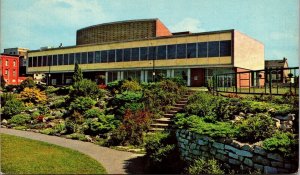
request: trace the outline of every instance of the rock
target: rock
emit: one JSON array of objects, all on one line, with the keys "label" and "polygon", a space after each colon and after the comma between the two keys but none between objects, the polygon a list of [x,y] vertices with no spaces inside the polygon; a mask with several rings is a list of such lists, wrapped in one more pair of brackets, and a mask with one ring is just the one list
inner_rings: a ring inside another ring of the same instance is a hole
[{"label": "rock", "polygon": [[200,151],[198,150],[192,150],[192,154],[197,155],[195,156],[200,156]]},{"label": "rock", "polygon": [[217,152],[222,154],[226,154],[228,153],[223,150],[217,150]]},{"label": "rock", "polygon": [[86,135],[85,134],[85,138],[86,138],[88,142],[92,142],[94,140],[90,137],[92,136]]},{"label": "rock", "polygon": [[269,153],[267,156],[267,158],[279,161],[283,161],[283,158],[277,153]]},{"label": "rock", "polygon": [[252,160],[257,163],[264,165],[270,165],[270,161],[268,159],[262,158],[264,157],[257,155],[259,156],[254,156]]},{"label": "rock", "polygon": [[294,120],[295,118],[295,114],[289,114],[285,116],[275,116],[275,118],[280,119],[278,120],[285,121]]},{"label": "rock", "polygon": [[4,119],[3,119],[1,123],[3,125],[7,125],[8,121]]},{"label": "rock", "polygon": [[239,121],[243,119],[244,119],[244,118],[238,115],[235,115],[234,121]]},{"label": "rock", "polygon": [[193,150],[196,148],[196,144],[194,143],[193,142],[190,146],[190,149]]},{"label": "rock", "polygon": [[229,163],[235,165],[240,165],[241,163],[241,162],[235,159],[233,159],[229,158]]},{"label": "rock", "polygon": [[254,169],[258,170],[263,171],[264,167],[263,166],[258,164],[254,164]]},{"label": "rock", "polygon": [[210,152],[211,154],[215,155],[216,154],[216,150],[215,149],[211,149]]},{"label": "rock", "polygon": [[244,164],[250,167],[254,166],[253,165],[253,161],[251,159],[247,158],[244,159]]},{"label": "rock", "polygon": [[208,149],[208,147],[206,146],[200,146],[200,150],[207,151]]},{"label": "rock", "polygon": [[201,139],[199,139],[197,143],[200,145],[207,145],[208,143],[208,142]]},{"label": "rock", "polygon": [[235,140],[232,140],[234,141],[230,144],[236,148],[238,148],[238,149],[242,147],[240,146],[244,145],[239,142]]},{"label": "rock", "polygon": [[288,118],[291,120],[295,120],[295,114],[288,114]]},{"label": "rock", "polygon": [[228,150],[232,150],[230,151],[236,152],[237,150],[237,149],[229,145],[225,145],[225,149]]},{"label": "rock", "polygon": [[281,167],[282,169],[283,165],[283,162],[273,161],[271,161],[272,168],[273,167]]},{"label": "rock", "polygon": [[241,113],[240,111],[239,116],[243,117],[247,116],[242,112]]},{"label": "rock", "polygon": [[217,152],[216,157],[216,158],[223,161],[227,161],[228,159],[228,157],[222,154],[218,154]]},{"label": "rock", "polygon": [[266,166],[264,166],[264,173],[267,174],[277,174],[277,168]]},{"label": "rock", "polygon": [[224,149],[224,144],[216,142],[215,143],[214,141],[212,146],[218,149]]},{"label": "rock", "polygon": [[251,152],[242,150],[237,150],[236,153],[237,154],[244,157],[253,157],[253,154]]},{"label": "rock", "polygon": [[247,145],[243,145],[241,148],[242,150],[249,151],[253,151],[253,147],[249,145],[245,144]]},{"label": "rock", "polygon": [[239,156],[233,153],[229,152],[228,156],[235,159],[238,159]]},{"label": "rock", "polygon": [[264,156],[267,155],[267,152],[262,148],[258,146],[254,146],[254,153],[259,154]]}]

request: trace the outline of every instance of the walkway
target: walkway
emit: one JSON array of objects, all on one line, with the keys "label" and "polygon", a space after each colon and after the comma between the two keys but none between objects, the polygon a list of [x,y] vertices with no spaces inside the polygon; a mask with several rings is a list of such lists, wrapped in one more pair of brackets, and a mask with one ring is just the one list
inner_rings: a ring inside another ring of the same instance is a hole
[{"label": "walkway", "polygon": [[0,133],[8,134],[27,138],[46,142],[79,151],[91,157],[101,163],[109,174],[120,174],[139,173],[143,173],[141,167],[143,163],[141,162],[143,154],[136,154],[128,152],[119,151],[104,147],[99,146],[95,144],[88,142],[84,142],[76,140],[67,139],[55,136],[51,136],[38,133],[23,131],[15,130],[11,129],[1,128]]}]

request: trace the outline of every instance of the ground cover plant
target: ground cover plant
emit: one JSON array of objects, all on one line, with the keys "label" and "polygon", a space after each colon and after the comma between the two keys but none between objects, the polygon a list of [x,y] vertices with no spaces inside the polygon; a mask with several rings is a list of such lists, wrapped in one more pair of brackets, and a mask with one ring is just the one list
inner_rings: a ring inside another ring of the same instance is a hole
[{"label": "ground cover plant", "polygon": [[95,160],[83,154],[73,150],[50,144],[44,142],[36,141],[19,137],[4,134],[0,134],[1,138],[1,171],[6,174],[70,174],[105,174],[106,172],[102,165],[101,165]]}]

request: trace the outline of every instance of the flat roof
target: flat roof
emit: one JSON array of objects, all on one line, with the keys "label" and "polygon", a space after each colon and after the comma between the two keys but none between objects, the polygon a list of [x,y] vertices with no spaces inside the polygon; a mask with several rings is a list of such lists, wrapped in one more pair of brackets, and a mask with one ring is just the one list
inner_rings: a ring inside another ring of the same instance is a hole
[{"label": "flat roof", "polygon": [[[64,47],[51,48],[43,50],[42,51],[51,50],[57,50],[73,48],[80,47],[93,46],[98,45],[102,45],[116,43],[130,42],[135,41],[144,41],[156,39],[174,38],[185,37],[192,36],[203,35],[214,34],[225,33],[234,31],[234,29],[230,29],[226,30],[212,31],[207,32],[203,32],[187,34],[179,35],[164,36],[156,37],[141,39],[134,39],[130,40],[118,41],[102,43],[87,44],[81,45],[66,46]],[[39,49],[35,49],[37,50],[29,50],[28,53],[36,52],[40,52],[41,50]]]}]

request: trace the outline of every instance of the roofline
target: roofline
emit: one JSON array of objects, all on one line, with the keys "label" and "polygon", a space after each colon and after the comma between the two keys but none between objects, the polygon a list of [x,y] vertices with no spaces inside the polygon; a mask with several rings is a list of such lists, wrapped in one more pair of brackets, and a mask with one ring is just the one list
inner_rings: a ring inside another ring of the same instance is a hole
[{"label": "roofline", "polygon": [[78,31],[87,29],[96,27],[101,26],[108,25],[119,24],[124,23],[137,22],[152,21],[156,21],[160,19],[157,18],[152,18],[148,19],[141,19],[129,20],[119,21],[104,23],[94,25],[82,28],[77,30]]},{"label": "roofline", "polygon": [[19,59],[19,55],[15,55],[9,54],[1,53],[1,55],[6,56],[14,57],[18,57]]},{"label": "roofline", "polygon": [[4,50],[9,49],[19,49],[30,50],[27,48],[17,47],[14,47],[10,48],[4,48]]},{"label": "roofline", "polygon": [[[229,29],[227,30],[214,31],[204,32],[194,33],[182,35],[177,35],[165,36],[155,37],[143,39],[135,39],[131,40],[117,41],[112,42],[98,43],[89,44],[79,45],[68,46],[62,47],[52,48],[44,50],[43,51],[55,50],[66,49],[80,47],[93,46],[97,45],[101,45],[117,43],[127,42],[140,41],[145,41],[154,39],[158,39],[175,38],[191,36],[204,35],[212,34],[225,33],[234,31],[234,29]],[[29,50],[28,53],[38,52],[42,51],[39,49],[35,49],[37,50]]]}]

